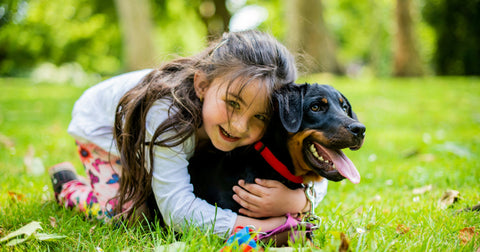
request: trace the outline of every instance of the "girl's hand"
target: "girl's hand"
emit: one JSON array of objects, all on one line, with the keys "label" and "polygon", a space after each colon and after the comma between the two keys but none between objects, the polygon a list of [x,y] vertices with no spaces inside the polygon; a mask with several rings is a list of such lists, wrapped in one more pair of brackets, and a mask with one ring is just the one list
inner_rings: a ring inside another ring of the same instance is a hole
[{"label": "girl's hand", "polygon": [[247,216],[256,218],[278,216],[282,216],[288,213],[296,214],[297,213],[309,210],[309,207],[303,188],[292,190],[276,180],[255,179],[255,183],[250,184],[246,184],[244,180],[239,180],[239,186],[234,186],[232,190],[236,193],[232,198],[243,207],[239,211],[239,213]]}]

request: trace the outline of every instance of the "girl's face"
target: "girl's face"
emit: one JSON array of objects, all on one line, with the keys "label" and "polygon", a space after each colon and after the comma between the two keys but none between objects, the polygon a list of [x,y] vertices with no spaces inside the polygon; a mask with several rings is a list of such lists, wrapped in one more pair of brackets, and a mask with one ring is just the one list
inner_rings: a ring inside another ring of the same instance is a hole
[{"label": "girl's face", "polygon": [[206,140],[210,139],[213,145],[218,149],[222,151],[230,151],[238,147],[255,143],[262,137],[269,117],[268,112],[268,107],[267,91],[263,84],[258,80],[253,81],[247,85],[242,89],[242,83],[235,81],[228,87],[223,78],[216,78],[209,84],[205,83],[205,88],[199,92],[197,91],[197,96],[203,100],[202,117],[203,115],[203,124],[198,133],[200,140]]}]

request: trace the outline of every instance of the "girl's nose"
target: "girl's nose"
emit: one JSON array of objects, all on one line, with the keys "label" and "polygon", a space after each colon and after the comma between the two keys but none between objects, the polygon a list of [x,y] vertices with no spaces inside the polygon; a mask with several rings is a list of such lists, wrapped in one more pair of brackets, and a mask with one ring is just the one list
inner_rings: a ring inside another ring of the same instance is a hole
[{"label": "girl's nose", "polygon": [[235,133],[240,134],[242,134],[248,131],[248,117],[244,115],[237,115],[239,116],[235,116],[231,122],[231,126],[235,131]]}]

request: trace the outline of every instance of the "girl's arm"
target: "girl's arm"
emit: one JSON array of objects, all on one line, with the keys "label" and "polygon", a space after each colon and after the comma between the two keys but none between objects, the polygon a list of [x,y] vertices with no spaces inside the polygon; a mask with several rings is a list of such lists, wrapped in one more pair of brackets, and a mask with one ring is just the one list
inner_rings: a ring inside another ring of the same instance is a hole
[{"label": "girl's arm", "polygon": [[[190,176],[188,172],[188,160],[193,153],[195,146],[195,137],[191,137],[182,144],[171,148],[156,146],[154,148],[154,159],[152,177],[152,189],[159,209],[166,224],[172,227],[177,231],[185,230],[186,227],[191,226],[202,228],[213,228],[214,233],[221,235],[227,235],[235,226],[235,222],[237,218],[237,214],[227,209],[221,209],[214,206],[199,198],[193,193],[193,186],[190,182]],[[160,100],[155,103],[149,111],[147,118],[146,137],[149,142],[159,123],[167,118],[169,105],[168,101]]]},{"label": "girl's arm", "polygon": [[[256,179],[255,183],[247,184],[242,180],[239,181],[239,186],[234,186],[233,190],[236,194],[232,198],[243,207],[239,212],[244,215],[257,218],[275,216],[282,216],[288,213],[293,214],[306,212],[311,210],[312,206],[305,196],[305,192],[303,188],[292,190],[288,188],[280,182],[274,180]],[[314,190],[316,195],[313,208],[315,208],[325,195],[327,190],[327,180],[323,179],[322,181],[314,183]]]},{"label": "girl's arm", "polygon": [[[238,227],[239,226],[244,227],[249,225],[253,225],[257,231],[268,231],[276,228],[284,224],[287,220],[286,216],[273,217],[266,219],[257,219],[244,216],[240,215],[238,215],[234,227]],[[234,231],[233,229],[232,232]]]}]

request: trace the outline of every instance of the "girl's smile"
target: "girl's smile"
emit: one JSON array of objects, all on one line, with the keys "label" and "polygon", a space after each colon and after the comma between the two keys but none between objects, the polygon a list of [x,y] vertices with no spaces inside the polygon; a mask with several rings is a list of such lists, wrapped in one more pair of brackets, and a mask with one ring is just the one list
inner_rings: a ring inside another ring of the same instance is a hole
[{"label": "girl's smile", "polygon": [[220,132],[223,137],[225,140],[230,142],[234,142],[240,139],[239,137],[235,137],[230,135],[230,134],[221,127],[219,127]]}]

